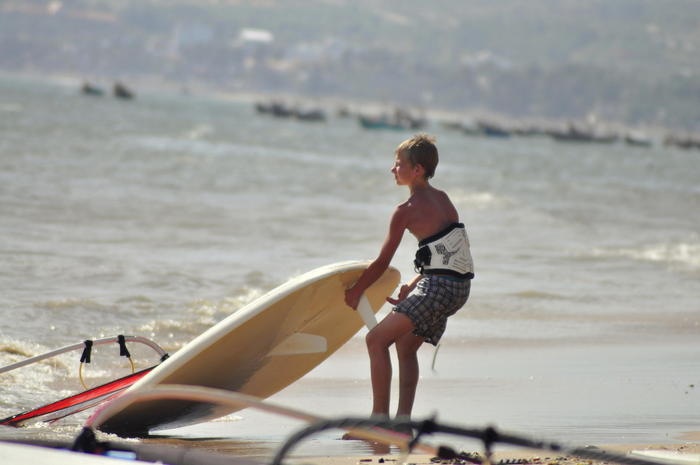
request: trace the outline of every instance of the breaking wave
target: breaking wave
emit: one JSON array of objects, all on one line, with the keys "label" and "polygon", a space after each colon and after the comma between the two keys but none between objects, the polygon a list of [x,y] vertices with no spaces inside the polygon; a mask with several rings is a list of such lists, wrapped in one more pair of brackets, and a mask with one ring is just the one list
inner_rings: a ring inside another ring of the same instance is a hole
[{"label": "breaking wave", "polygon": [[452,200],[458,207],[474,209],[482,209],[505,206],[511,203],[510,200],[504,197],[500,197],[490,192],[470,192],[457,189],[450,191],[450,196]]},{"label": "breaking wave", "polygon": [[161,318],[150,320],[137,328],[136,332],[140,335],[153,339],[165,349],[169,351],[177,350],[194,338],[230,315],[236,312],[265,293],[259,288],[254,287],[250,288],[246,287],[236,292],[235,297],[228,297],[218,301],[202,300],[191,302],[184,314],[192,318],[181,318],[179,314],[176,318],[165,319]]},{"label": "breaking wave", "polygon": [[659,243],[644,245],[640,247],[632,248],[598,249],[594,249],[594,255],[598,257],[620,257],[649,262],[660,263],[665,263],[673,267],[695,272],[700,271],[700,239],[693,239],[695,240],[673,243]]}]

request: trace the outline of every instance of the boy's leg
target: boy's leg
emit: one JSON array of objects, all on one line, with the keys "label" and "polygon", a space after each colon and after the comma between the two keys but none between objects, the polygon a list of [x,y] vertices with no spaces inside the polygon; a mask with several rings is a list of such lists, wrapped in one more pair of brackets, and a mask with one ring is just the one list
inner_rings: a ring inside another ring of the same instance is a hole
[{"label": "boy's leg", "polygon": [[399,399],[396,417],[401,417],[406,419],[410,419],[419,377],[419,366],[417,356],[417,352],[424,341],[423,338],[415,335],[411,332],[402,336],[396,343],[397,354],[399,363]]},{"label": "boy's leg", "polygon": [[388,416],[390,400],[390,389],[392,373],[392,369],[389,351],[389,347],[403,336],[412,332],[414,328],[413,324],[407,316],[396,312],[391,312],[376,326],[366,335],[366,342],[370,359],[371,378],[373,395],[373,407],[372,414]]}]

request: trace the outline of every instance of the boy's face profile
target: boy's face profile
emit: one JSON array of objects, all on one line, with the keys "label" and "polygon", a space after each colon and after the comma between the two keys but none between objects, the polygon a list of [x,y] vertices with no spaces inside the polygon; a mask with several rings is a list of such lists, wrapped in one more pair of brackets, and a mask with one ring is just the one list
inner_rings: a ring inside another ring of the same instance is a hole
[{"label": "boy's face profile", "polygon": [[391,171],[394,175],[397,185],[407,185],[411,183],[415,177],[421,175],[422,170],[420,165],[414,165],[403,151],[397,151],[395,155],[395,160]]}]

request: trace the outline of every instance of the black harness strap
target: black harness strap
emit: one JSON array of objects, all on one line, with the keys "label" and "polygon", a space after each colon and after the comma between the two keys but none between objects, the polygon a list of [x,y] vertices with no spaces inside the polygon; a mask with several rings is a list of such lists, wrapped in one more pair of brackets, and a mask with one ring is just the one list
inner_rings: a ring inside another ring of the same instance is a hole
[{"label": "black harness strap", "polygon": [[80,361],[82,363],[90,363],[91,361],[91,352],[93,344],[93,340],[85,340],[84,343],[85,347],[81,356]]},{"label": "black harness strap", "polygon": [[128,358],[132,357],[131,356],[126,346],[125,338],[124,335],[118,335],[118,342],[120,349],[120,356],[124,356]]}]

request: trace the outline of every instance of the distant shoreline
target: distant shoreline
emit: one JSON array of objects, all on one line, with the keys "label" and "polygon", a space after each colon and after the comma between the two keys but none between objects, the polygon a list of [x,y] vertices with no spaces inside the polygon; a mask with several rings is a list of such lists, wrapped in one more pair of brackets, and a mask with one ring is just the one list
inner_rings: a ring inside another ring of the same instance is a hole
[{"label": "distant shoreline", "polygon": [[[288,102],[311,103],[330,110],[336,110],[343,107],[350,108],[354,114],[363,113],[379,113],[388,109],[398,107],[396,103],[372,101],[334,96],[312,96],[282,92],[276,93],[245,90],[231,90],[212,87],[202,82],[183,84],[152,76],[139,76],[107,78],[101,77],[88,78],[70,74],[37,74],[25,71],[11,72],[0,70],[0,78],[9,79],[30,80],[75,88],[77,93],[85,81],[109,90],[116,81],[123,82],[134,90],[137,98],[143,94],[157,94],[161,93],[200,96],[234,102],[254,104],[254,102],[276,100]],[[483,109],[467,109],[460,111],[435,107],[406,107],[421,112],[430,119],[439,123],[486,120],[497,122],[506,126],[537,124],[549,127],[564,127],[568,124],[579,124],[579,121],[566,119],[554,120],[549,118],[529,117],[515,117]],[[610,121],[599,121],[600,127],[611,129],[621,135],[637,132],[641,132],[651,138],[660,141],[666,138],[687,138],[696,143],[700,143],[700,134],[677,128],[644,125],[640,126],[629,126],[625,123]]]}]

